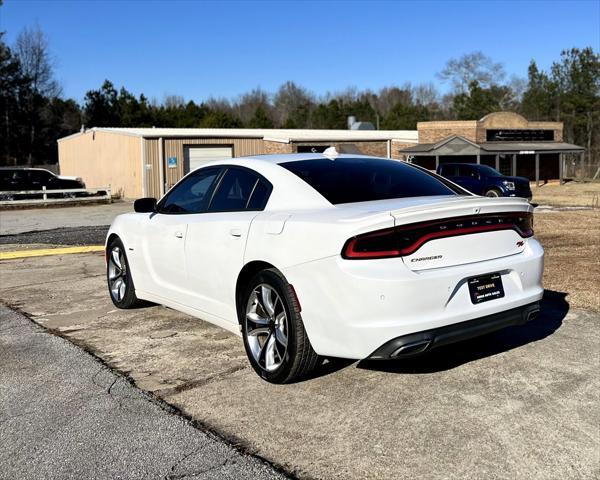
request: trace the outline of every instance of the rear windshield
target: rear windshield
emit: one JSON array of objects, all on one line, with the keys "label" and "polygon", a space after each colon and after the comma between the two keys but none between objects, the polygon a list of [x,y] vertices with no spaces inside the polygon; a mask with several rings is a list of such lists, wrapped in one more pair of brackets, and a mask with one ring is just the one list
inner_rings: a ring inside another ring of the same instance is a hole
[{"label": "rear windshield", "polygon": [[455,195],[461,193],[428,172],[399,161],[379,159],[345,158],[331,159],[315,159],[282,163],[280,165],[297,175],[316,190],[332,204],[338,204],[411,197],[447,195]]}]

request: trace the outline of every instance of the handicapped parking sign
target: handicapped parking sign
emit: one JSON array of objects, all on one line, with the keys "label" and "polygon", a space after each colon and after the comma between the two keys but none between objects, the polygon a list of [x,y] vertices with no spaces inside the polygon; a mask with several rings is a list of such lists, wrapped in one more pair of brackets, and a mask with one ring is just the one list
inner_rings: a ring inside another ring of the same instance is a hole
[{"label": "handicapped parking sign", "polygon": [[176,168],[177,166],[177,157],[168,157],[168,168]]}]

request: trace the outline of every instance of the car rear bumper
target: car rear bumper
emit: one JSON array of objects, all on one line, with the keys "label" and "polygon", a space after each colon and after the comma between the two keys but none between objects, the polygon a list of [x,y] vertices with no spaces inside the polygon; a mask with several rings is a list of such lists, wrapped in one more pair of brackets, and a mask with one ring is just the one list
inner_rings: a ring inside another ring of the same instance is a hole
[{"label": "car rear bumper", "polygon": [[[407,335],[434,330],[522,308],[540,301],[543,295],[542,279],[544,251],[536,239],[527,239],[525,249],[520,253],[499,258],[448,267],[417,271],[409,270],[401,258],[357,261],[345,260],[340,257],[329,257],[283,269],[282,273],[294,287],[301,305],[303,322],[314,350],[320,355],[353,359],[366,359],[388,342]],[[501,275],[505,296],[476,304],[472,303],[468,287],[468,278],[496,272]]]},{"label": "car rear bumper", "polygon": [[380,360],[411,357],[421,354],[441,346],[469,339],[489,333],[511,326],[522,325],[536,318],[540,310],[539,302],[479,318],[429,330],[401,336],[388,341],[371,354],[368,358]]}]

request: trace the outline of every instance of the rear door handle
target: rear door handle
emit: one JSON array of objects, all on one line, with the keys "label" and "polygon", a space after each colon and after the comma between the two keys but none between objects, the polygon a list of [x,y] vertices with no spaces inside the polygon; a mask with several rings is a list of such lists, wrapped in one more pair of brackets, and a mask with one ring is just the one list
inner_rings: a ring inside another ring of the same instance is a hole
[{"label": "rear door handle", "polygon": [[183,233],[181,232],[175,232],[175,234],[174,234],[176,238],[183,238]]},{"label": "rear door handle", "polygon": [[242,236],[242,232],[241,229],[237,228],[232,228],[230,231],[230,235],[234,237],[240,237]]}]

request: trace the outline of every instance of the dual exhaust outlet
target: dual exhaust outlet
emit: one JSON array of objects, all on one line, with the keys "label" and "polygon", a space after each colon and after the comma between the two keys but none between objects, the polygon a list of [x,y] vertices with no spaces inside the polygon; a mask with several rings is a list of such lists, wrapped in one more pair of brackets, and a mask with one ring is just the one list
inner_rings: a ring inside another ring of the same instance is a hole
[{"label": "dual exhaust outlet", "polygon": [[422,332],[399,337],[385,344],[369,357],[373,359],[397,359],[415,356],[437,347],[487,334],[511,326],[522,325],[539,317],[540,309],[538,302],[532,304],[476,319]]}]

